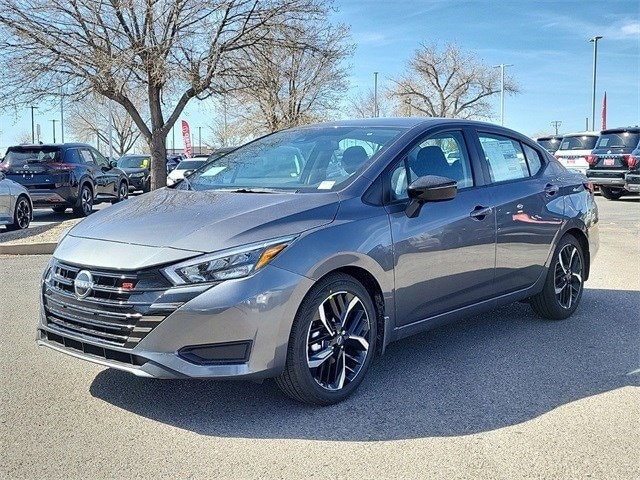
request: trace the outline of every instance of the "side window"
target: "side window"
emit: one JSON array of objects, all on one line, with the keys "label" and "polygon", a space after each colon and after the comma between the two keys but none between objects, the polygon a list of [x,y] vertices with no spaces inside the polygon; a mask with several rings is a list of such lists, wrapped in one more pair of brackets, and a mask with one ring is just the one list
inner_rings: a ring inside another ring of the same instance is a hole
[{"label": "side window", "polygon": [[96,150],[91,148],[91,152],[95,160],[96,164],[102,167],[106,167],[110,164],[109,163],[105,157]]},{"label": "side window", "polygon": [[70,149],[68,149],[65,154],[65,163],[70,164],[80,164],[85,163],[81,159],[78,153],[78,150],[74,148]]},{"label": "side window", "polygon": [[539,154],[536,150],[529,146],[523,143],[524,154],[525,152],[526,159],[528,163],[530,174],[532,176],[536,175],[540,170],[542,166],[542,162]]},{"label": "side window", "polygon": [[90,163],[88,164],[94,163],[94,159],[89,150],[82,148],[84,149],[79,149],[79,153],[80,157],[84,163]]},{"label": "side window", "polygon": [[409,151],[405,160],[399,163],[393,171],[390,178],[391,182],[392,200],[407,199],[407,186],[420,177],[428,175],[435,175],[449,178],[457,181],[459,190],[473,186],[473,177],[469,158],[463,136],[461,131],[450,131],[431,135],[423,140]]},{"label": "side window", "polygon": [[478,133],[480,141],[490,173],[492,182],[499,182],[529,177],[529,172],[523,151],[519,141],[498,135]]}]

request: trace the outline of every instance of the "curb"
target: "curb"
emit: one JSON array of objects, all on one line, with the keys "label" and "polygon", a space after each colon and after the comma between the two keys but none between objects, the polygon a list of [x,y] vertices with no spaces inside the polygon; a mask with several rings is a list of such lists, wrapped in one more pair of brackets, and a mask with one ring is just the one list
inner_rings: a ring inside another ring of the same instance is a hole
[{"label": "curb", "polygon": [[57,242],[45,242],[43,243],[21,244],[0,244],[0,254],[9,255],[39,255],[52,254],[57,246]]}]

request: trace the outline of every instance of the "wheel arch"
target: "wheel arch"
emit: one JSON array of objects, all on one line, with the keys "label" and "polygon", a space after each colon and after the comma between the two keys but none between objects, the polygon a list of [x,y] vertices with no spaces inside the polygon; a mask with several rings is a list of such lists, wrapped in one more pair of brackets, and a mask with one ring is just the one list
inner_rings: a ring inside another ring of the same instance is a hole
[{"label": "wheel arch", "polygon": [[575,237],[581,246],[585,262],[585,280],[588,280],[590,272],[590,266],[591,260],[590,256],[589,243],[588,239],[585,233],[580,229],[576,227],[572,227],[567,230],[563,235],[564,236],[570,234]]},{"label": "wheel arch", "polygon": [[16,199],[14,207],[14,216],[19,202],[21,198],[25,198],[28,202],[30,207],[30,219],[33,220],[33,203],[31,197],[25,192],[20,192],[16,198]]}]

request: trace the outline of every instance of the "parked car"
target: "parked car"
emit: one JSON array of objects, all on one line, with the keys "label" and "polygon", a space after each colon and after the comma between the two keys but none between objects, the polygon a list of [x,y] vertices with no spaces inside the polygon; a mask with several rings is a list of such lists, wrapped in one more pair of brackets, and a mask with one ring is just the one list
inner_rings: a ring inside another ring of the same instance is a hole
[{"label": "parked car", "polygon": [[122,156],[117,162],[117,167],[126,173],[128,178],[129,192],[140,191],[146,192],[150,191],[151,179],[151,173],[150,169],[151,159],[150,155],[139,155],[131,154]]},{"label": "parked car", "polygon": [[[640,192],[640,173],[637,169],[632,172],[625,175],[625,190],[629,192]],[[630,160],[626,163],[632,163],[637,166],[640,162],[640,140],[634,151],[630,155]]]},{"label": "parked car", "polygon": [[170,172],[167,177],[167,186],[171,186],[175,184],[184,178],[185,172],[197,170],[201,166],[208,161],[209,156],[208,155],[204,156],[197,156],[183,160],[179,163],[177,167]]},{"label": "parked car", "polygon": [[[511,302],[526,301],[543,319],[567,319],[578,307],[598,245],[598,213],[587,178],[568,170],[532,140],[509,129],[485,123],[451,119],[375,118],[316,125],[277,132],[245,145],[206,166],[172,188],[163,188],[101,211],[75,226],[60,242],[43,276],[38,343],[76,357],[145,377],[168,378],[202,377],[259,379],[272,376],[287,395],[310,404],[331,404],[345,399],[358,387],[375,356],[383,353],[388,342]],[[293,175],[289,162],[270,162],[281,149],[303,152],[301,170]],[[341,151],[342,174],[326,178],[335,151]],[[448,164],[446,154],[459,152],[459,161]]]},{"label": "parked car", "polygon": [[563,136],[553,135],[551,136],[545,136],[536,138],[536,142],[546,149],[549,153],[554,154],[559,147]]},{"label": "parked car", "polygon": [[0,225],[6,225],[6,230],[14,230],[27,229],[32,219],[33,208],[31,199],[26,188],[19,184],[11,180],[7,179],[5,173],[0,170]]},{"label": "parked car", "polygon": [[640,127],[632,127],[609,129],[602,131],[593,151],[588,157],[589,167],[586,174],[590,181],[599,187],[602,195],[609,200],[617,200],[628,192],[625,188],[625,177],[630,174],[634,175],[638,173],[638,157],[631,155],[640,140]]},{"label": "parked car", "polygon": [[554,155],[562,165],[571,170],[576,170],[585,175],[589,165],[587,161],[587,156],[590,155],[599,137],[599,132],[580,132],[567,134],[563,136],[558,149]]},{"label": "parked car", "polygon": [[4,172],[8,178],[26,187],[33,201],[34,208],[50,207],[56,212],[62,212],[71,207],[77,215],[86,216],[91,213],[94,204],[106,201],[116,203],[128,197],[128,176],[121,170],[117,168],[115,162],[110,162],[95,149],[89,145],[78,143],[66,143],[64,144],[48,144],[22,145],[9,147],[4,160],[0,165],[0,170]]},{"label": "parked car", "polygon": [[167,174],[168,174],[177,167],[180,162],[185,158],[184,155],[168,155],[167,158],[166,164]]}]

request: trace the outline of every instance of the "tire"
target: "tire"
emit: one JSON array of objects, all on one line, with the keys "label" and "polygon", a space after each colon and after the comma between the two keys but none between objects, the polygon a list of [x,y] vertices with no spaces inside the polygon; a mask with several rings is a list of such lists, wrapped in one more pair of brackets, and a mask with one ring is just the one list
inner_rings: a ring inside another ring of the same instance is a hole
[{"label": "tire", "polygon": [[127,199],[129,195],[129,191],[128,186],[126,182],[122,181],[119,185],[117,195],[115,199],[110,202],[113,204],[115,204]]},{"label": "tire", "polygon": [[64,213],[68,207],[64,205],[59,205],[61,206],[56,206],[52,207],[52,210],[56,213]]},{"label": "tire", "polygon": [[6,227],[7,230],[10,231],[22,230],[28,228],[32,218],[33,211],[30,203],[27,197],[21,195],[17,200],[13,216],[14,222]]},{"label": "tire", "polygon": [[300,402],[316,405],[331,405],[344,400],[355,391],[363,379],[376,351],[377,317],[373,303],[366,289],[351,276],[337,273],[320,280],[309,292],[301,304],[295,317],[290,336],[284,372],[276,379],[276,383],[285,394]]},{"label": "tire", "polygon": [[573,314],[579,304],[584,288],[584,255],[581,245],[574,236],[567,234],[562,238],[554,252],[543,289],[540,293],[531,297],[530,304],[535,313],[544,319],[559,320],[565,319]]},{"label": "tire", "polygon": [[85,217],[91,214],[93,207],[94,198],[93,197],[93,192],[88,184],[83,184],[80,190],[78,198],[76,204],[73,208],[74,213],[79,216]]},{"label": "tire", "polygon": [[609,200],[617,200],[621,198],[625,194],[625,190],[621,188],[617,188],[607,187],[600,186],[600,190],[603,197]]},{"label": "tire", "polygon": [[150,183],[151,185],[151,177],[149,176],[144,184],[143,189],[143,193],[147,193],[150,192],[151,188]]}]

